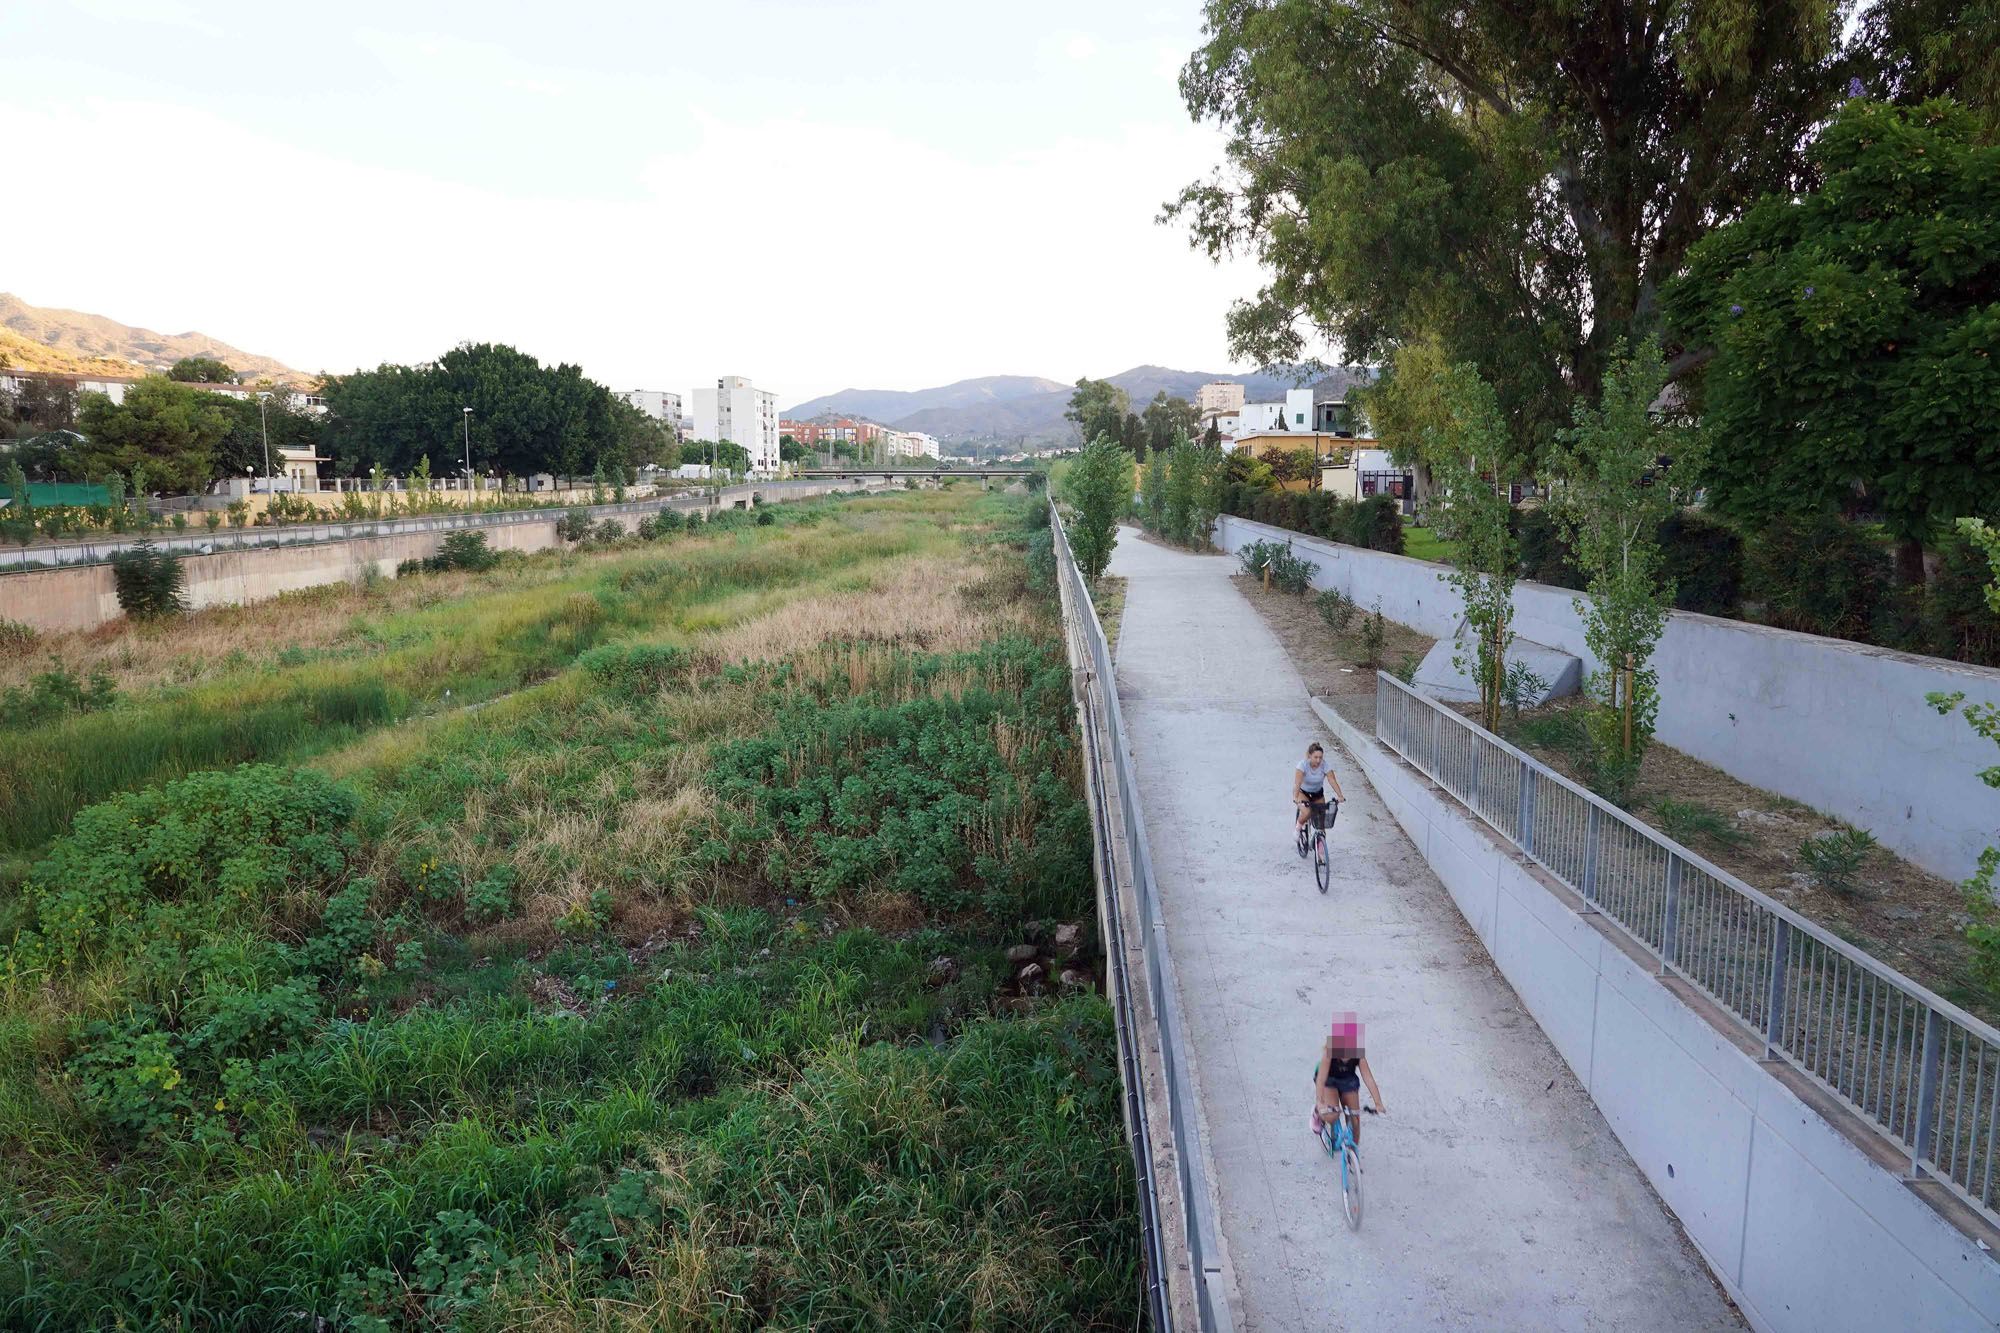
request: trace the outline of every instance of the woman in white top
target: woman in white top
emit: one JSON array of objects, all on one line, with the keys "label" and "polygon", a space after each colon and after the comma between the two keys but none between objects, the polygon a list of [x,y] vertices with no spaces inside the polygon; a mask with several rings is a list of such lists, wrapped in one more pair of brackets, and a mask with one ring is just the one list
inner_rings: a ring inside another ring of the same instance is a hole
[{"label": "woman in white top", "polygon": [[1295,765],[1294,785],[1292,797],[1297,808],[1296,829],[1303,830],[1313,807],[1324,807],[1329,784],[1335,801],[1344,801],[1344,793],[1336,776],[1326,762],[1323,747],[1316,741],[1308,745],[1304,760]]}]

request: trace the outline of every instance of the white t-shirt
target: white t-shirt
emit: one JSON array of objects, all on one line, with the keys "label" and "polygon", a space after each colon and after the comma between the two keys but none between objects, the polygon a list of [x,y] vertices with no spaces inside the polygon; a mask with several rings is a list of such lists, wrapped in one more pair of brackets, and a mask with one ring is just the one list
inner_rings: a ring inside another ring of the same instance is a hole
[{"label": "white t-shirt", "polygon": [[1330,770],[1323,756],[1317,764],[1311,764],[1303,760],[1295,765],[1301,790],[1307,793],[1318,793],[1323,792],[1326,778]]}]

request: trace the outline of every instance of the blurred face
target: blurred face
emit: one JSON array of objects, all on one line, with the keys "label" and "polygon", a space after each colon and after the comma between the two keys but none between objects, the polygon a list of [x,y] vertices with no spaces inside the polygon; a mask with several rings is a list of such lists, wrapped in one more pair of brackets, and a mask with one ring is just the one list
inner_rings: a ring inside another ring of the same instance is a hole
[{"label": "blurred face", "polygon": [[1333,1049],[1336,1055],[1344,1057],[1358,1056],[1363,1053],[1363,1026],[1354,1011],[1342,1011],[1334,1015],[1331,1032]]},{"label": "blurred face", "polygon": [[1323,748],[1314,744],[1307,752],[1307,762],[1314,764],[1319,764],[1323,759]]}]

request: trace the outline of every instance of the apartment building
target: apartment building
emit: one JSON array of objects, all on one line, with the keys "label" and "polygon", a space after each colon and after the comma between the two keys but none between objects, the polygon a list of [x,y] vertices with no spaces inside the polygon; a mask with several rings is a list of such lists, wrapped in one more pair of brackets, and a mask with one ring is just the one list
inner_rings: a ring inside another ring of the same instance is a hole
[{"label": "apartment building", "polygon": [[683,401],[681,395],[670,391],[648,390],[630,390],[619,395],[636,408],[666,425],[668,429],[678,435],[680,431]]},{"label": "apartment building", "polygon": [[1195,406],[1199,417],[1204,420],[1224,415],[1241,412],[1245,403],[1245,387],[1240,383],[1228,381],[1213,381],[1201,386],[1196,393]]},{"label": "apartment building", "polygon": [[893,431],[888,434],[888,451],[891,456],[915,460],[941,458],[940,441],[924,432],[911,432]]},{"label": "apartment building", "polygon": [[807,450],[825,451],[837,444],[851,445],[866,454],[892,432],[880,424],[862,419],[824,417],[811,420],[784,419],[780,424],[780,433],[789,435]]},{"label": "apartment building", "polygon": [[718,377],[713,387],[703,385],[694,391],[695,438],[737,443],[748,452],[752,473],[775,474],[779,467],[779,425],[775,392],[757,389],[747,377],[731,375]]}]

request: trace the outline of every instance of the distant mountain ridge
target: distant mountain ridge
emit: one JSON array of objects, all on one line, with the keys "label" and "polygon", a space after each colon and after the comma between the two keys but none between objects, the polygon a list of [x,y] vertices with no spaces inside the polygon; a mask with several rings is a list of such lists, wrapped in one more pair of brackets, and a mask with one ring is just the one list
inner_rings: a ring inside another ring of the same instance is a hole
[{"label": "distant mountain ridge", "polygon": [[[1039,446],[1074,439],[1075,427],[1063,417],[1074,387],[1070,383],[1029,376],[990,376],[914,391],[844,390],[804,402],[782,413],[788,418],[805,419],[824,413],[866,417],[902,430],[922,431],[949,442],[1018,441]],[[1161,391],[1191,401],[1201,385],[1217,380],[1243,383],[1249,401],[1270,401],[1298,383],[1293,379],[1261,374],[1219,374],[1141,365],[1106,378],[1128,393],[1137,411]]]},{"label": "distant mountain ridge", "polygon": [[32,306],[11,293],[0,293],[0,327],[18,336],[27,346],[9,338],[5,352],[14,368],[74,373],[75,363],[90,363],[93,373],[112,373],[117,362],[128,376],[166,370],[182,357],[203,356],[222,361],[248,380],[266,379],[289,384],[307,384],[315,379],[270,357],[249,353],[200,332],[165,334],[84,312]]}]

